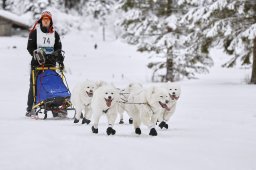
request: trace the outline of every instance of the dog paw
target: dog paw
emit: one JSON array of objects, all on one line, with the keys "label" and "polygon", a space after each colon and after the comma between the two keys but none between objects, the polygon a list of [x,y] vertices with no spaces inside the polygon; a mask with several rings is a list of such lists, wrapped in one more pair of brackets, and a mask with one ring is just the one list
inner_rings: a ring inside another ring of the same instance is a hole
[{"label": "dog paw", "polygon": [[114,135],[115,135],[116,132],[113,128],[111,134]]},{"label": "dog paw", "polygon": [[168,129],[168,123],[167,125],[166,122],[164,127],[167,129]]},{"label": "dog paw", "polygon": [[88,124],[92,121],[85,118],[82,119],[82,124],[86,124],[84,123]]},{"label": "dog paw", "polygon": [[166,126],[164,125],[166,124],[163,120],[159,125],[159,126],[161,129]]},{"label": "dog paw", "polygon": [[119,122],[119,124],[124,124],[124,122],[122,118]]},{"label": "dog paw", "polygon": [[94,126],[92,126],[92,132],[96,134],[98,133],[98,129],[94,128]]},{"label": "dog paw", "polygon": [[129,120],[129,124],[133,124],[133,119],[131,117]]},{"label": "dog paw", "polygon": [[157,130],[156,132],[155,128],[152,128],[150,131],[149,135],[153,136],[157,136]]},{"label": "dog paw", "polygon": [[136,128],[135,131],[136,134],[140,135],[141,133],[141,129],[140,128]]},{"label": "dog paw", "polygon": [[107,135],[114,135],[116,132],[112,127],[108,127],[106,131],[107,133]]},{"label": "dog paw", "polygon": [[74,123],[78,123],[79,121],[79,120],[75,118],[74,121]]}]

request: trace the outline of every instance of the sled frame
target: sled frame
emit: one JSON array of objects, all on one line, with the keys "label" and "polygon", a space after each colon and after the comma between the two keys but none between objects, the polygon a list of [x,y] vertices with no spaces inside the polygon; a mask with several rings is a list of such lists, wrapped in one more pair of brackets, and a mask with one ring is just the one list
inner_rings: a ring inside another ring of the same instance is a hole
[{"label": "sled frame", "polygon": [[[36,110],[36,115],[38,115],[38,113],[42,113],[42,108],[44,111],[43,113],[45,114],[44,119],[48,118],[47,117],[47,112],[49,111],[53,111],[52,109],[48,107],[48,105],[53,103],[56,100],[58,100],[58,98],[54,98],[49,100],[42,101],[36,104],[36,78],[38,74],[39,71],[49,70],[58,71],[64,83],[64,74],[60,67],[54,66],[56,67],[51,66],[47,67],[48,66],[39,66],[41,67],[36,67],[32,69],[32,78],[33,96],[33,100],[34,104],[32,108]],[[71,102],[66,98],[67,99],[64,99],[63,105],[65,105],[63,109],[68,110],[75,110]]]}]

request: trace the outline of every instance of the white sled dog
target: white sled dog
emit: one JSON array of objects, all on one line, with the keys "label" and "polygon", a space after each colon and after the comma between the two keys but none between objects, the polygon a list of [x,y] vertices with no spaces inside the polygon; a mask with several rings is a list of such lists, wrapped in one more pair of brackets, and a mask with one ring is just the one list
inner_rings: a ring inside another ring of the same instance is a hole
[{"label": "white sled dog", "polygon": [[128,113],[133,119],[133,124],[135,129],[135,133],[140,135],[141,133],[140,125],[142,123],[147,126],[150,130],[150,131],[149,135],[153,136],[157,136],[157,132],[155,128],[156,123],[158,118],[160,114],[166,110],[170,110],[169,106],[168,105],[170,101],[170,97],[167,90],[163,88],[159,87],[155,87],[153,86],[151,87],[143,90],[143,91],[135,93],[130,94],[128,101],[130,103],[135,103],[130,105]]},{"label": "white sled dog", "polygon": [[[102,81],[95,82],[87,80],[80,84],[77,84],[73,90],[71,96],[71,101],[72,103],[75,108],[76,112],[74,120],[74,123],[78,123],[81,117],[83,117],[82,124],[86,123],[88,124],[90,123],[91,115],[92,115],[91,110],[91,106],[90,106],[94,91],[96,89],[106,83]],[[82,114],[83,112],[83,116]]]},{"label": "white sled dog", "polygon": [[101,116],[106,115],[107,117],[108,123],[108,127],[106,131],[107,133],[107,135],[114,135],[116,132],[113,128],[115,121],[117,117],[118,111],[118,103],[120,98],[119,91],[119,90],[114,87],[110,85],[105,85],[101,87],[100,87],[95,91],[91,102],[91,106],[92,110],[94,123],[92,127],[92,132],[94,133],[98,133],[98,124]]},{"label": "white sled dog", "polygon": [[159,115],[158,121],[160,122],[159,125],[159,126],[161,129],[164,128],[168,129],[168,124],[165,122],[168,122],[170,118],[174,113],[176,109],[176,104],[180,97],[181,91],[180,85],[179,85],[175,83],[168,82],[162,86],[167,89],[169,93],[169,95],[171,99],[170,103],[168,105],[170,109],[171,110],[166,110]]},{"label": "white sled dog", "polygon": [[[120,118],[119,124],[123,124],[124,123],[123,118],[123,114],[124,112],[128,112],[129,108],[128,110],[129,104],[124,104],[128,102],[128,98],[131,93],[135,93],[143,90],[143,88],[142,84],[138,83],[130,83],[125,89],[121,90],[120,95],[120,104],[119,102],[120,108],[119,112]],[[133,119],[131,118],[129,118],[129,124],[132,124],[133,123]]]}]

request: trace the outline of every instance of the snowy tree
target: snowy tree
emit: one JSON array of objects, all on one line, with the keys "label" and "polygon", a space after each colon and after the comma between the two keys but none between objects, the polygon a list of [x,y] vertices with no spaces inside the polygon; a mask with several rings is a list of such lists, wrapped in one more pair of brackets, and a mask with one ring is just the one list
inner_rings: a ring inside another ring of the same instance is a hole
[{"label": "snowy tree", "polygon": [[[197,2],[195,7],[190,10],[183,18],[183,22],[189,24],[194,30],[198,30],[204,35],[203,39],[207,39],[211,40],[209,44],[204,48],[208,49],[213,43],[222,47],[229,54],[233,56],[228,62],[224,63],[224,67],[233,67],[237,65],[247,66],[246,65],[252,66],[252,70],[251,83],[256,84],[256,46],[255,42],[256,34],[256,2],[253,0],[202,0]],[[191,0],[180,0],[184,3],[191,2]]]},{"label": "snowy tree", "polygon": [[18,0],[20,1],[12,0],[6,0],[6,9],[18,15],[20,15],[28,12],[32,12],[34,18],[38,18],[42,11],[46,9],[46,7],[50,5],[50,4],[49,0]]},{"label": "snowy tree", "polygon": [[65,8],[70,9],[75,8],[79,8],[79,6],[81,2],[81,0],[64,0],[64,4]]},{"label": "snowy tree", "polygon": [[91,18],[91,21],[95,24],[99,25],[101,29],[102,27],[102,33],[103,41],[105,41],[105,36],[106,26],[107,28],[108,24],[112,24],[114,23],[110,23],[109,18],[110,14],[111,16],[115,9],[115,7],[119,2],[121,0],[89,0],[87,1],[82,1],[80,4],[80,11],[79,13],[84,17]]},{"label": "snowy tree", "polygon": [[176,81],[185,77],[188,78],[193,78],[196,73],[208,72],[207,67],[212,65],[212,61],[208,56],[207,52],[203,51],[201,46],[196,45],[196,41],[202,41],[193,34],[189,34],[188,30],[185,26],[180,24],[179,21],[186,6],[182,7],[170,0],[156,1],[148,1],[143,4],[136,3],[132,4],[129,0],[129,6],[124,2],[125,8],[123,9],[128,9],[132,7],[132,9],[126,12],[124,20],[121,24],[124,30],[123,38],[124,38],[131,44],[138,45],[138,50],[142,52],[148,52],[154,61],[150,62],[147,66],[153,70],[152,81]]},{"label": "snowy tree", "polygon": [[31,8],[32,13],[33,11],[34,17],[35,18],[39,18],[42,12],[46,10],[46,8],[50,5],[49,0],[35,0],[33,3],[32,7]]}]

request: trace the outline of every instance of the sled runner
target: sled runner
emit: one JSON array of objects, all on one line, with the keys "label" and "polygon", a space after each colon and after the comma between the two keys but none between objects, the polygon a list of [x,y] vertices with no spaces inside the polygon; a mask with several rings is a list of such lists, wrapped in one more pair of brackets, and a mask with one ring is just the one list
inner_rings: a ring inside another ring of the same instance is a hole
[{"label": "sled runner", "polygon": [[33,68],[32,71],[33,93],[33,98],[34,104],[32,109],[35,109],[37,115],[43,111],[45,120],[47,117],[47,112],[50,111],[52,112],[53,116],[66,117],[67,115],[67,110],[74,110],[70,101],[70,98],[71,94],[68,87],[63,71],[60,67],[56,66],[47,66],[41,65],[41,66]]}]

